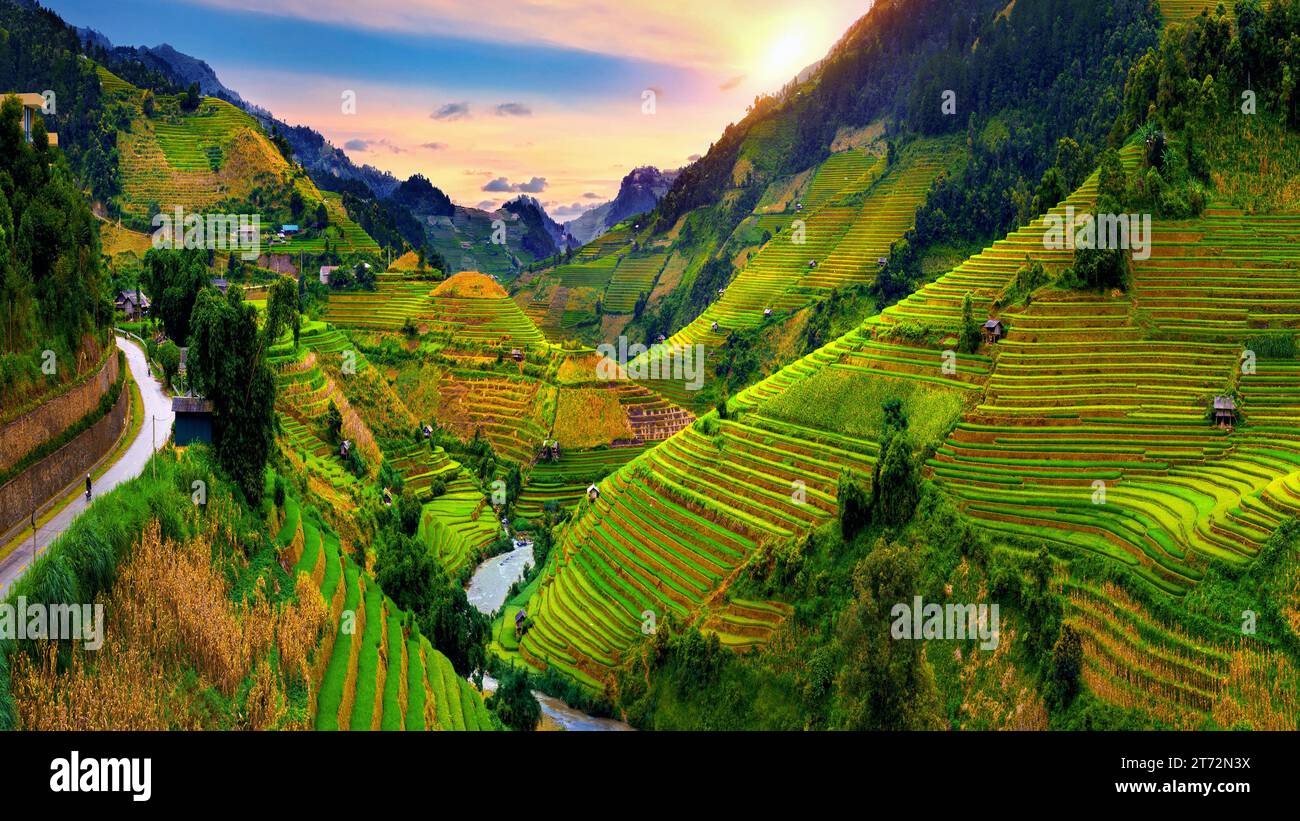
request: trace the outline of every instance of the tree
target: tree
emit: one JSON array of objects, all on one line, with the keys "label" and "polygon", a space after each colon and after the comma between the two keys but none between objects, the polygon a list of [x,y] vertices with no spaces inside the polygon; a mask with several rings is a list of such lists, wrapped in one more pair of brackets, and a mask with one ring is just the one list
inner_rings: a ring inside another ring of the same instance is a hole
[{"label": "tree", "polygon": [[1048,692],[1049,698],[1062,707],[1068,706],[1077,694],[1083,661],[1083,651],[1081,637],[1074,627],[1067,623],[1062,625],[1056,642],[1053,647]]},{"label": "tree", "polygon": [[327,440],[331,445],[338,446],[342,440],[342,432],[343,420],[339,409],[331,398],[325,413],[325,424],[327,436]]},{"label": "tree", "polygon": [[190,334],[190,322],[199,294],[209,283],[208,270],[204,259],[206,252],[202,250],[151,249],[145,253],[142,283],[151,301],[151,313],[161,321],[168,337],[184,347]]},{"label": "tree", "polygon": [[1119,248],[1078,248],[1075,252],[1075,263],[1072,269],[1075,281],[1082,287],[1102,291],[1110,288],[1127,289],[1129,251]]},{"label": "tree", "polygon": [[960,348],[963,353],[973,353],[979,348],[982,338],[981,325],[974,315],[971,293],[967,292],[963,297],[961,323],[961,332],[959,340]]},{"label": "tree", "polygon": [[218,462],[235,481],[252,505],[260,502],[264,489],[264,473],[274,440],[275,378],[267,360],[262,334],[258,332],[257,311],[243,301],[242,289],[231,288],[224,299],[216,289],[205,288],[200,293],[193,312],[188,369],[190,383],[199,393],[212,401],[214,408],[213,445]]},{"label": "tree", "polygon": [[835,621],[835,646],[843,662],[834,681],[840,697],[831,718],[835,725],[847,730],[932,730],[942,728],[941,705],[932,670],[924,655],[922,641],[893,638],[891,634],[892,607],[899,602],[911,602],[921,582],[921,564],[916,552],[902,545],[880,541],[853,569],[854,598]]},{"label": "tree", "polygon": [[899,432],[889,437],[876,466],[876,479],[873,485],[873,517],[884,524],[897,527],[906,523],[912,516],[919,501],[921,484],[919,469],[913,456],[911,438],[905,433]]},{"label": "tree", "polygon": [[414,536],[418,529],[422,511],[422,505],[414,492],[405,488],[398,496],[394,508],[395,515],[400,529],[405,535]]},{"label": "tree", "polygon": [[293,330],[295,346],[300,325],[300,316],[298,308],[298,283],[291,277],[280,277],[269,289],[266,312],[265,330],[267,347],[271,346],[286,329]]},{"label": "tree", "polygon": [[511,667],[500,680],[497,691],[492,697],[490,704],[495,714],[507,728],[519,731],[530,731],[535,730],[541,719],[540,705],[532,694],[527,675]]},{"label": "tree", "polygon": [[840,476],[837,492],[842,537],[845,542],[851,542],[861,530],[869,524],[871,516],[870,505],[870,497],[863,487],[856,474],[846,470]]},{"label": "tree", "polygon": [[187,88],[181,97],[180,104],[183,110],[191,112],[197,109],[202,99],[198,82],[192,82]]},{"label": "tree", "polygon": [[902,400],[895,396],[882,403],[882,418],[884,429],[884,438],[891,437],[894,433],[907,430],[908,422]]},{"label": "tree", "polygon": [[488,628],[487,617],[469,604],[464,589],[448,577],[427,546],[413,537],[389,529],[380,532],[375,568],[376,578],[384,592],[401,608],[415,613],[421,630],[434,646],[451,660],[456,669],[465,674],[482,666],[484,659],[484,643]]},{"label": "tree", "polygon": [[158,361],[163,371],[165,381],[168,387],[172,386],[174,378],[179,370],[180,360],[180,349],[170,340],[166,340],[158,349]]}]

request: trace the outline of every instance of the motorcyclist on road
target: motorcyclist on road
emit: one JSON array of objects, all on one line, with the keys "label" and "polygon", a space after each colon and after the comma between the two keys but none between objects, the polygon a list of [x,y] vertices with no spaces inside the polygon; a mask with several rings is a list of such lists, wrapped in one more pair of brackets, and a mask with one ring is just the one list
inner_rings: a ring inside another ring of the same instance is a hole
[{"label": "motorcyclist on road", "polygon": [[92,488],[92,483],[90,474],[88,473],[85,479],[86,495],[87,499],[91,498]]}]

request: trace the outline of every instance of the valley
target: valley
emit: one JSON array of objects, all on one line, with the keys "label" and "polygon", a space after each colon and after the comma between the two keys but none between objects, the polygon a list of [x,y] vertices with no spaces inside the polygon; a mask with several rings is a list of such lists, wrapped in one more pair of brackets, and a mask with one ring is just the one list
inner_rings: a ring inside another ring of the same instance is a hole
[{"label": "valley", "polygon": [[[1114,2],[881,0],[785,85],[760,93],[702,154],[669,171],[626,156],[612,197],[588,191],[588,181],[470,169],[483,201],[460,205],[421,172],[394,174],[416,149],[378,136],[348,139],[360,166],[321,134],[248,103],[181,52],[110,47],[50,14],[0,0],[0,82],[0,164],[0,499],[6,500],[0,571],[4,600],[97,603],[109,613],[102,652],[75,638],[0,639],[0,729],[517,731],[530,730],[1300,730],[1300,113],[1294,93],[1300,6],[1293,0]],[[540,106],[474,100],[417,117],[526,155],[548,126]],[[925,601],[961,629],[901,636],[897,611]],[[217,236],[196,240],[186,216],[239,215]],[[58,87],[63,113],[42,110],[43,79]],[[464,149],[439,140],[423,144],[424,161]],[[175,213],[178,233],[170,247],[154,231]]]}]

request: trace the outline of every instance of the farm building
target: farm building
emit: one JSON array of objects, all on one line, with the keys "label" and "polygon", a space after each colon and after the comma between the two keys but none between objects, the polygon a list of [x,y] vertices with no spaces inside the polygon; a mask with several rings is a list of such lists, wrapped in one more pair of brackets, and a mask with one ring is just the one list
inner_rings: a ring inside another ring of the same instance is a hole
[{"label": "farm building", "polygon": [[197,442],[210,445],[212,441],[212,401],[192,396],[179,396],[172,399],[172,409],[175,416],[173,439],[177,447],[184,447]]},{"label": "farm building", "polygon": [[1237,420],[1237,411],[1234,399],[1230,396],[1223,395],[1214,397],[1212,408],[1214,424],[1222,426],[1233,426]]},{"label": "farm building", "polygon": [[297,224],[283,224],[280,229],[280,233],[288,235],[297,233],[301,230]]},{"label": "farm building", "polygon": [[224,295],[228,291],[229,285],[228,281],[222,278],[215,278],[211,280],[210,284]]},{"label": "farm building", "polygon": [[983,332],[986,343],[993,344],[1005,337],[1006,331],[1005,327],[999,319],[991,318],[983,325]]},{"label": "farm building", "polygon": [[119,291],[115,301],[116,309],[122,311],[129,321],[137,321],[143,318],[148,312],[150,305],[150,299],[145,295],[137,291],[125,291]]},{"label": "farm building", "polygon": [[319,272],[319,280],[321,284],[329,285],[331,274],[340,267],[336,265],[325,265],[320,267]]}]

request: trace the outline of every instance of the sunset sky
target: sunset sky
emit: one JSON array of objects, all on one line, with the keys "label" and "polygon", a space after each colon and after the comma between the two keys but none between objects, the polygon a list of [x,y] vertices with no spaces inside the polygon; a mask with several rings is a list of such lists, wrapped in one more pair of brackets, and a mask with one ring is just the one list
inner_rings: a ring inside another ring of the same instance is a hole
[{"label": "sunset sky", "polygon": [[[118,45],[169,45],[208,62],[227,86],[290,123],[311,125],[358,163],[367,163],[404,177],[419,171],[461,204],[494,207],[523,191],[539,198],[555,218],[565,220],[615,195],[620,178],[636,165],[677,168],[705,150],[727,124],[741,118],[757,93],[775,90],[802,68],[823,56],[848,25],[867,11],[871,0],[666,0],[650,3],[607,0],[241,0],[45,0],[72,25],[95,27]],[[356,114],[342,113],[342,97],[349,90],[356,93]],[[647,92],[654,92],[653,113],[642,113]]]}]

